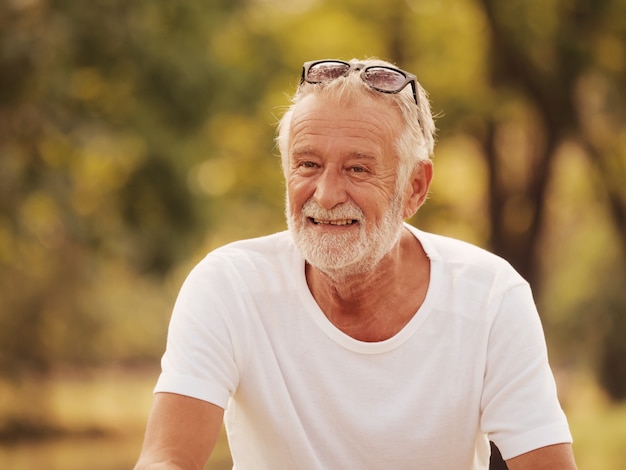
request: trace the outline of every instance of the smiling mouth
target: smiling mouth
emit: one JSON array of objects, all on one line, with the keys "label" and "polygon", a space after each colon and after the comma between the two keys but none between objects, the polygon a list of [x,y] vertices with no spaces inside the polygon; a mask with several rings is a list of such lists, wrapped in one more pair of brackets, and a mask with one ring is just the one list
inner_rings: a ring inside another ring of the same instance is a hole
[{"label": "smiling mouth", "polygon": [[347,219],[327,220],[312,218],[312,217],[308,219],[311,220],[314,224],[319,225],[324,225],[345,226],[354,224],[358,221],[355,219]]}]

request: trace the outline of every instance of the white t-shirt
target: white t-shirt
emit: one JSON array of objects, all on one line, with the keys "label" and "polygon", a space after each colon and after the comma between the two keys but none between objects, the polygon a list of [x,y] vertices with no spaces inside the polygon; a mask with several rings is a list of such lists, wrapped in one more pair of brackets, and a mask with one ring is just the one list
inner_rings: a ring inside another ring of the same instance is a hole
[{"label": "white t-shirt", "polygon": [[496,443],[505,459],[551,444],[572,442],[567,422],[558,402],[554,380],[548,362],[543,332],[528,284],[503,259],[463,242],[419,231],[407,225],[423,246],[431,262],[431,277],[425,301],[410,322],[395,336],[385,341],[369,343],[356,340],[337,329],[320,310],[306,284],[303,260],[288,232],[233,243],[213,251],[193,269],[182,288],[173,312],[162,369],[155,391],[181,394],[208,401],[226,409],[225,421],[236,470],[327,469],[488,469],[490,439]]}]

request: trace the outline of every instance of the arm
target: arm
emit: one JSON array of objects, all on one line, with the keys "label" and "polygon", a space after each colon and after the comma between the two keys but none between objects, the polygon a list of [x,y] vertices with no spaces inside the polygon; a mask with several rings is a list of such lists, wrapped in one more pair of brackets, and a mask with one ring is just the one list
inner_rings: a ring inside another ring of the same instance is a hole
[{"label": "arm", "polygon": [[143,447],[138,461],[134,470],[153,470],[202,469],[209,457],[219,436],[222,423],[224,410],[218,406],[204,401],[180,395],[168,393],[157,393],[149,417]]},{"label": "arm", "polygon": [[506,461],[509,470],[577,470],[571,444],[557,444],[540,448],[517,456]]}]

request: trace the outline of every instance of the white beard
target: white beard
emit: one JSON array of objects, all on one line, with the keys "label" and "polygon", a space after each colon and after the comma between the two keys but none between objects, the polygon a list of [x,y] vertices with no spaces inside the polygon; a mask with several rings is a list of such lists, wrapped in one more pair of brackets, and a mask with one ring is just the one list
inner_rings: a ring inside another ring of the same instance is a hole
[{"label": "white beard", "polygon": [[[403,225],[401,192],[397,191],[394,195],[387,211],[378,225],[369,225],[362,210],[352,200],[330,210],[324,210],[316,202],[309,200],[304,204],[298,217],[292,213],[287,197],[286,216],[289,229],[296,245],[307,262],[334,279],[342,279],[372,270],[381,260],[399,241]],[[310,229],[310,218],[326,220],[353,219],[359,224],[359,232],[349,231],[336,234],[329,233],[320,234]]]}]

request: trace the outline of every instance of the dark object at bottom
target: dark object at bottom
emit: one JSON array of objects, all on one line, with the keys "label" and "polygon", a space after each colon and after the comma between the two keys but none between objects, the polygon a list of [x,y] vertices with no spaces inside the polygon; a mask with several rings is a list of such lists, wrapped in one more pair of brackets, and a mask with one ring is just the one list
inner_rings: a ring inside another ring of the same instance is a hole
[{"label": "dark object at bottom", "polygon": [[491,448],[491,454],[489,470],[509,470],[501,455],[500,452],[493,442],[490,442]]}]

